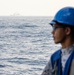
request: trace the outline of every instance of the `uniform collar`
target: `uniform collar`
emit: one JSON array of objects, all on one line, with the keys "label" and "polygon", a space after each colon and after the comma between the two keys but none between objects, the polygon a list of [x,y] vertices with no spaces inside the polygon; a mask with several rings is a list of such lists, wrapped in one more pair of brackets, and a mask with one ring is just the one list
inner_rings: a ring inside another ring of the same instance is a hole
[{"label": "uniform collar", "polygon": [[73,45],[67,48],[61,49],[62,53],[62,55],[70,54],[74,49],[74,43]]}]

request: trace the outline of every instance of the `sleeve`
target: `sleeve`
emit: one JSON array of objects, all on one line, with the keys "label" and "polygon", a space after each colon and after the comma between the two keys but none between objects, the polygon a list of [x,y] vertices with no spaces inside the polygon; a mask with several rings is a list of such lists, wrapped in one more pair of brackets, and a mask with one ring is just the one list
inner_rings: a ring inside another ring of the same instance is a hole
[{"label": "sleeve", "polygon": [[52,75],[52,68],[51,61],[49,61],[45,67],[41,75]]}]

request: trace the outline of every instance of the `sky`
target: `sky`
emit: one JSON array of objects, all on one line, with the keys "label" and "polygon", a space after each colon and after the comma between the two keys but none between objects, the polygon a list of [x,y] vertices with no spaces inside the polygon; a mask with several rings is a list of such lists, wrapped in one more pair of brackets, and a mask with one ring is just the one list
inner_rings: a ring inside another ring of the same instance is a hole
[{"label": "sky", "polygon": [[54,16],[57,11],[62,8],[67,6],[71,6],[74,7],[74,0],[0,0],[0,16],[8,16],[12,15],[17,16],[15,15],[20,16]]}]

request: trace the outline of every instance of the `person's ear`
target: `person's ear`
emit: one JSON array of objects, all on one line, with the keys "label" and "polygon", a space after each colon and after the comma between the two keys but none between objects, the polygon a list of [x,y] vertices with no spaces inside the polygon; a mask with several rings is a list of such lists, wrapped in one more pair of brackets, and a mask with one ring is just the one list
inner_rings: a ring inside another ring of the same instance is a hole
[{"label": "person's ear", "polygon": [[65,31],[67,36],[68,35],[72,32],[71,31],[70,27],[66,27]]}]

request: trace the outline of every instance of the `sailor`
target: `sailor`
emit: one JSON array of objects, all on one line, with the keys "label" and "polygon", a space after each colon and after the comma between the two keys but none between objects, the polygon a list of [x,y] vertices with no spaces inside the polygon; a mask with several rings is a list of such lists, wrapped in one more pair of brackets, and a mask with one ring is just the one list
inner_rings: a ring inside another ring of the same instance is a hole
[{"label": "sailor", "polygon": [[56,13],[56,14],[53,19],[50,23],[50,24],[52,27],[53,28],[52,33],[55,44],[61,43],[59,44],[61,44],[61,48],[53,53],[51,56],[51,57],[48,63],[44,69],[41,75],[74,75],[74,8],[72,7],[65,7],[61,9]]}]

